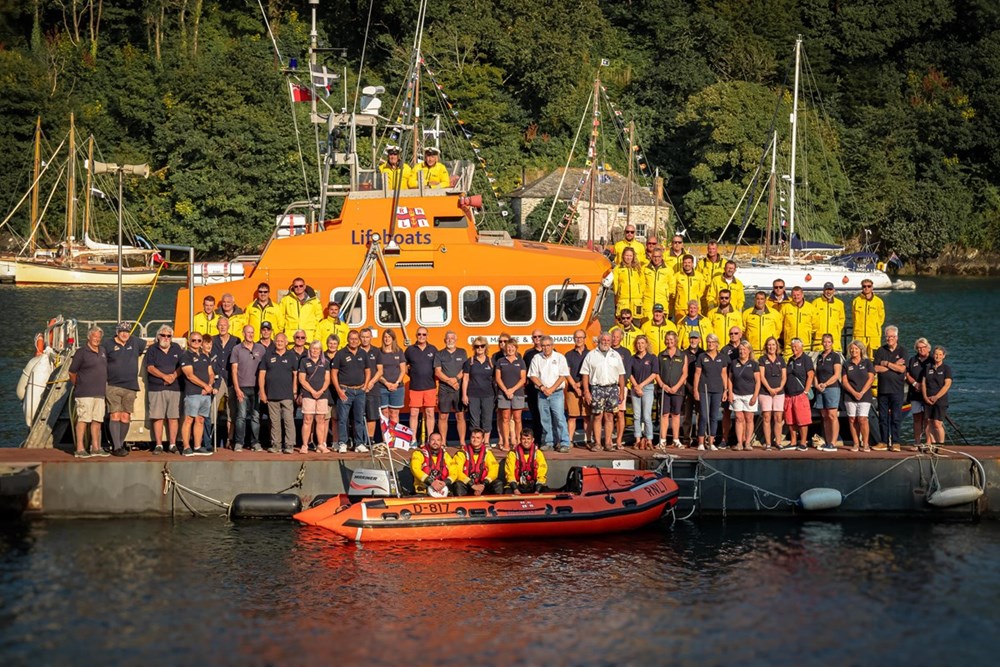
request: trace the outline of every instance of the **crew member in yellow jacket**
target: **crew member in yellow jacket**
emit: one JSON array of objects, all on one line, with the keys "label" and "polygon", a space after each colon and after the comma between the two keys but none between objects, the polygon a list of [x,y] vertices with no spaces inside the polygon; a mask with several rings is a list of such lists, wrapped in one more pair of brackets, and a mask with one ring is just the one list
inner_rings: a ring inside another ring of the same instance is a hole
[{"label": "crew member in yellow jacket", "polygon": [[709,295],[708,291],[715,279],[723,275],[726,261],[719,253],[717,241],[709,241],[707,244],[707,255],[697,261],[696,268],[697,272],[701,274],[703,279],[703,283],[706,289],[701,298],[701,308],[703,313],[707,313],[714,305],[709,304],[708,299]]},{"label": "crew member in yellow jacket", "polygon": [[812,301],[814,312],[815,330],[811,348],[815,351],[822,351],[822,336],[828,332],[833,338],[833,349],[838,352],[842,352],[843,331],[846,321],[845,306],[842,300],[836,297],[834,283],[826,282],[821,296]]},{"label": "crew member in yellow jacket", "polygon": [[674,304],[675,322],[677,323],[688,314],[689,301],[698,300],[700,310],[701,300],[705,290],[705,284],[702,274],[694,270],[694,257],[686,254],[682,262],[682,272],[676,275],[675,281]]},{"label": "crew member in yellow jacket", "polygon": [[723,289],[730,289],[730,302],[733,308],[741,312],[745,309],[745,288],[742,282],[735,277],[736,265],[735,261],[729,260],[725,265],[722,275],[714,278],[712,283],[708,285],[706,292],[706,300],[709,309],[718,307],[718,294]]},{"label": "crew member in yellow jacket", "polygon": [[677,329],[673,322],[667,319],[664,305],[661,303],[657,303],[652,306],[652,318],[644,324],[641,331],[646,335],[650,345],[650,351],[657,356],[666,348],[665,339],[666,334],[671,332],[676,333]]},{"label": "crew member in yellow jacket", "polygon": [[737,327],[742,331],[744,327],[743,316],[742,312],[731,305],[731,295],[729,289],[723,289],[719,294],[719,304],[717,308],[711,310],[707,315],[713,333],[722,341],[735,342],[728,336],[733,327]]},{"label": "crew member in yellow jacket", "polygon": [[812,305],[805,301],[804,293],[801,287],[796,286],[792,289],[790,302],[783,307],[782,336],[784,346],[783,350],[786,360],[792,356],[791,341],[796,338],[802,339],[804,346],[806,341],[812,341],[815,332],[814,313]]},{"label": "crew member in yellow jacket", "polygon": [[615,243],[614,248],[614,264],[621,264],[623,252],[625,248],[631,248],[635,253],[637,260],[641,266],[645,266],[647,262],[647,257],[643,243],[636,239],[636,229],[634,225],[628,223],[624,231],[625,238]]},{"label": "crew member in yellow jacket", "polygon": [[283,317],[278,303],[271,300],[269,283],[263,282],[258,285],[255,299],[244,309],[245,320],[244,324],[253,327],[255,339],[260,340],[260,324],[265,321],[270,322],[275,333],[282,332],[284,325]]},{"label": "crew member in yellow jacket", "polygon": [[615,314],[619,313],[624,309],[629,309],[633,314],[641,316],[642,310],[643,294],[645,283],[644,271],[638,261],[635,251],[630,248],[625,248],[622,260],[613,270],[613,288],[615,295]]},{"label": "crew member in yellow jacket", "polygon": [[244,312],[240,307],[236,305],[234,296],[230,293],[224,293],[219,302],[218,315],[227,317],[229,320],[231,332],[238,337],[241,336],[246,319]]},{"label": "crew member in yellow jacket", "polygon": [[882,328],[885,320],[885,308],[882,299],[874,294],[872,281],[865,279],[862,283],[862,293],[852,301],[853,332],[852,337],[863,342],[868,350],[877,350],[881,345]]},{"label": "crew member in yellow jacket", "polygon": [[453,459],[444,448],[444,441],[441,435],[436,432],[430,435],[426,444],[414,450],[411,455],[410,468],[414,483],[416,493],[440,497],[446,496],[454,492],[454,485],[455,475]]},{"label": "crew member in yellow jacket", "polygon": [[676,274],[672,267],[667,266],[663,261],[664,251],[658,247],[652,250],[649,263],[644,270],[645,281],[643,295],[643,310],[646,319],[650,318],[655,304],[660,304],[667,308],[671,308],[671,301],[673,297],[676,281]]},{"label": "crew member in yellow jacket", "polygon": [[764,345],[768,338],[774,337],[776,340],[780,334],[782,325],[782,313],[771,308],[768,302],[767,295],[764,291],[757,291],[754,296],[754,304],[743,312],[743,324],[744,336],[751,344],[756,359],[764,354]]},{"label": "crew member in yellow jacket", "polygon": [[327,308],[326,315],[317,325],[316,330],[316,339],[322,343],[325,350],[328,339],[330,335],[337,335],[340,345],[346,345],[347,334],[349,333],[349,326],[339,318],[340,304],[335,301],[330,301]]},{"label": "crew member in yellow jacket", "polygon": [[425,187],[436,188],[446,188],[450,186],[450,175],[447,169],[440,161],[440,151],[435,147],[427,147],[424,152],[424,160],[412,170],[409,182],[409,188],[417,188],[421,177]]},{"label": "crew member in yellow jacket", "polygon": [[478,428],[471,431],[469,443],[464,447],[460,448],[453,458],[453,470],[455,474],[455,496],[501,494],[503,490],[503,484],[499,477],[499,464],[490,448],[486,446],[486,435],[483,430]]},{"label": "crew member in yellow jacket", "polygon": [[531,428],[526,428],[522,430],[520,441],[506,456],[504,467],[505,473],[505,490],[512,494],[533,493],[539,493],[546,490],[547,478],[547,464],[544,454],[537,446]]},{"label": "crew member in yellow jacket", "polygon": [[303,330],[306,334],[307,343],[317,340],[316,333],[317,324],[323,319],[323,309],[314,289],[306,285],[305,279],[298,277],[293,280],[289,291],[279,302],[281,309],[284,333],[291,338],[297,330]]},{"label": "crew member in yellow jacket", "polygon": [[206,295],[203,300],[203,311],[194,314],[192,331],[213,336],[218,336],[218,331],[217,326],[220,315],[216,312],[216,302],[215,297],[211,295]]},{"label": "crew member in yellow jacket", "polygon": [[386,161],[379,164],[379,170],[383,175],[386,180],[386,185],[389,190],[408,187],[412,177],[412,169],[402,158],[400,154],[401,150],[399,146],[391,145],[386,148]]}]

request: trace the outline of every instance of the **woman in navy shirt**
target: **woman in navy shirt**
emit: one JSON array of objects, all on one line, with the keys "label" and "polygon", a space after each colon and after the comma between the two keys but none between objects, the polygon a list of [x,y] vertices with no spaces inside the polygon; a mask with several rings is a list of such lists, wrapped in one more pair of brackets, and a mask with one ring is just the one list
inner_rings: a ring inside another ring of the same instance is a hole
[{"label": "woman in navy shirt", "polygon": [[704,450],[706,434],[708,437],[708,448],[713,451],[718,449],[714,442],[721,416],[721,403],[728,399],[728,368],[729,356],[720,354],[718,336],[709,333],[706,337],[707,350],[697,358],[695,365],[694,388],[694,399],[700,402],[700,415],[698,429],[698,450]]},{"label": "woman in navy shirt", "polygon": [[927,367],[924,377],[922,386],[927,408],[929,444],[944,444],[945,434],[943,422],[947,415],[948,393],[952,384],[952,373],[950,368],[944,361],[947,352],[942,346],[936,346],[932,352],[933,363]]},{"label": "woman in navy shirt", "polygon": [[652,411],[655,394],[656,378],[659,372],[657,357],[648,351],[649,343],[648,338],[644,335],[638,335],[634,343],[635,353],[632,359],[630,380],[631,384],[631,395],[635,441],[636,449],[652,449],[653,428],[652,419]]}]

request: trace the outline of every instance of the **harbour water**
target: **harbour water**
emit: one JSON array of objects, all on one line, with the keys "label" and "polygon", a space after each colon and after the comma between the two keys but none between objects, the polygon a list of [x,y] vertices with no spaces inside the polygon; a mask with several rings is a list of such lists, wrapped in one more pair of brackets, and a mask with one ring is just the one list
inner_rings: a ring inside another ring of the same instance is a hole
[{"label": "harbour water", "polygon": [[[1000,646],[995,630],[1000,573],[995,561],[1000,542],[1000,523],[706,519],[669,526],[666,522],[634,534],[582,540],[347,546],[326,533],[285,522],[232,524],[222,517],[196,520],[35,520],[0,525],[0,664],[238,664],[242,665],[371,664],[646,665],[936,665],[991,660]],[[982,351],[1000,312],[1000,283],[995,280],[920,279],[918,292],[885,294],[890,322],[899,324],[907,348],[917,334],[947,347],[956,379],[951,414],[964,436],[974,443],[1000,444],[996,411],[1000,360]],[[11,388],[31,351],[31,336],[54,314],[114,319],[114,290],[0,287],[0,309],[13,317],[0,347],[0,382]],[[25,437],[18,402],[10,389],[0,393],[0,444],[14,447]],[[157,291],[143,320],[170,317],[173,286]],[[145,289],[128,289],[124,311],[133,318],[147,298]]]}]

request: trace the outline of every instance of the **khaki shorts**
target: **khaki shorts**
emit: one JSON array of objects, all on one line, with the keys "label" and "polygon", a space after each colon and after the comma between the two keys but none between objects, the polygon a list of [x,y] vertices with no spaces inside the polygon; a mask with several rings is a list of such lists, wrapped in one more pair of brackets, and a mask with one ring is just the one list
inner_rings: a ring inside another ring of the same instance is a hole
[{"label": "khaki shorts", "polygon": [[103,422],[105,414],[105,399],[101,397],[74,398],[77,421],[81,423],[98,422]]},{"label": "khaki shorts", "polygon": [[134,404],[137,396],[137,392],[129,389],[119,387],[107,386],[106,393],[107,409],[109,413],[118,413],[122,412],[130,414],[134,412]]},{"label": "khaki shorts", "polygon": [[156,391],[148,393],[149,408],[148,415],[149,419],[178,419],[180,416],[181,393],[177,391]]},{"label": "khaki shorts", "polygon": [[590,412],[589,407],[580,395],[571,390],[565,391],[565,403],[567,415],[572,418],[583,416],[589,416]]}]

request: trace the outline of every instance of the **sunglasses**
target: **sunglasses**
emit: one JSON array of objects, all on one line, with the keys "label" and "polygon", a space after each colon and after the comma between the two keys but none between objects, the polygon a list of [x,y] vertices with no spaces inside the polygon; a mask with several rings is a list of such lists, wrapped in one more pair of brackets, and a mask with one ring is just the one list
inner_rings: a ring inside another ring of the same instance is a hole
[{"label": "sunglasses", "polygon": [[201,343],[202,341],[202,339],[198,338],[200,339],[190,339],[190,342],[193,343]]},{"label": "sunglasses", "polygon": [[624,232],[627,235],[634,235],[636,231],[628,230]]},{"label": "sunglasses", "polygon": [[172,335],[170,334],[158,334],[158,337],[163,338],[172,338]]},{"label": "sunglasses", "polygon": [[677,244],[681,244],[684,242],[680,240],[674,240],[673,242],[672,240],[672,244],[677,245]]},{"label": "sunglasses", "polygon": [[293,337],[297,340],[303,340],[307,337],[303,336],[295,336]]},{"label": "sunglasses", "polygon": [[258,293],[261,294],[265,294],[269,293],[269,290],[265,290],[261,289],[263,290],[258,290]]},{"label": "sunglasses", "polygon": [[416,336],[421,337],[425,337],[429,334],[425,333],[420,333],[419,331],[416,335]]},{"label": "sunglasses", "polygon": [[483,345],[477,344],[473,346],[475,350],[476,349],[483,349],[487,346]]}]

